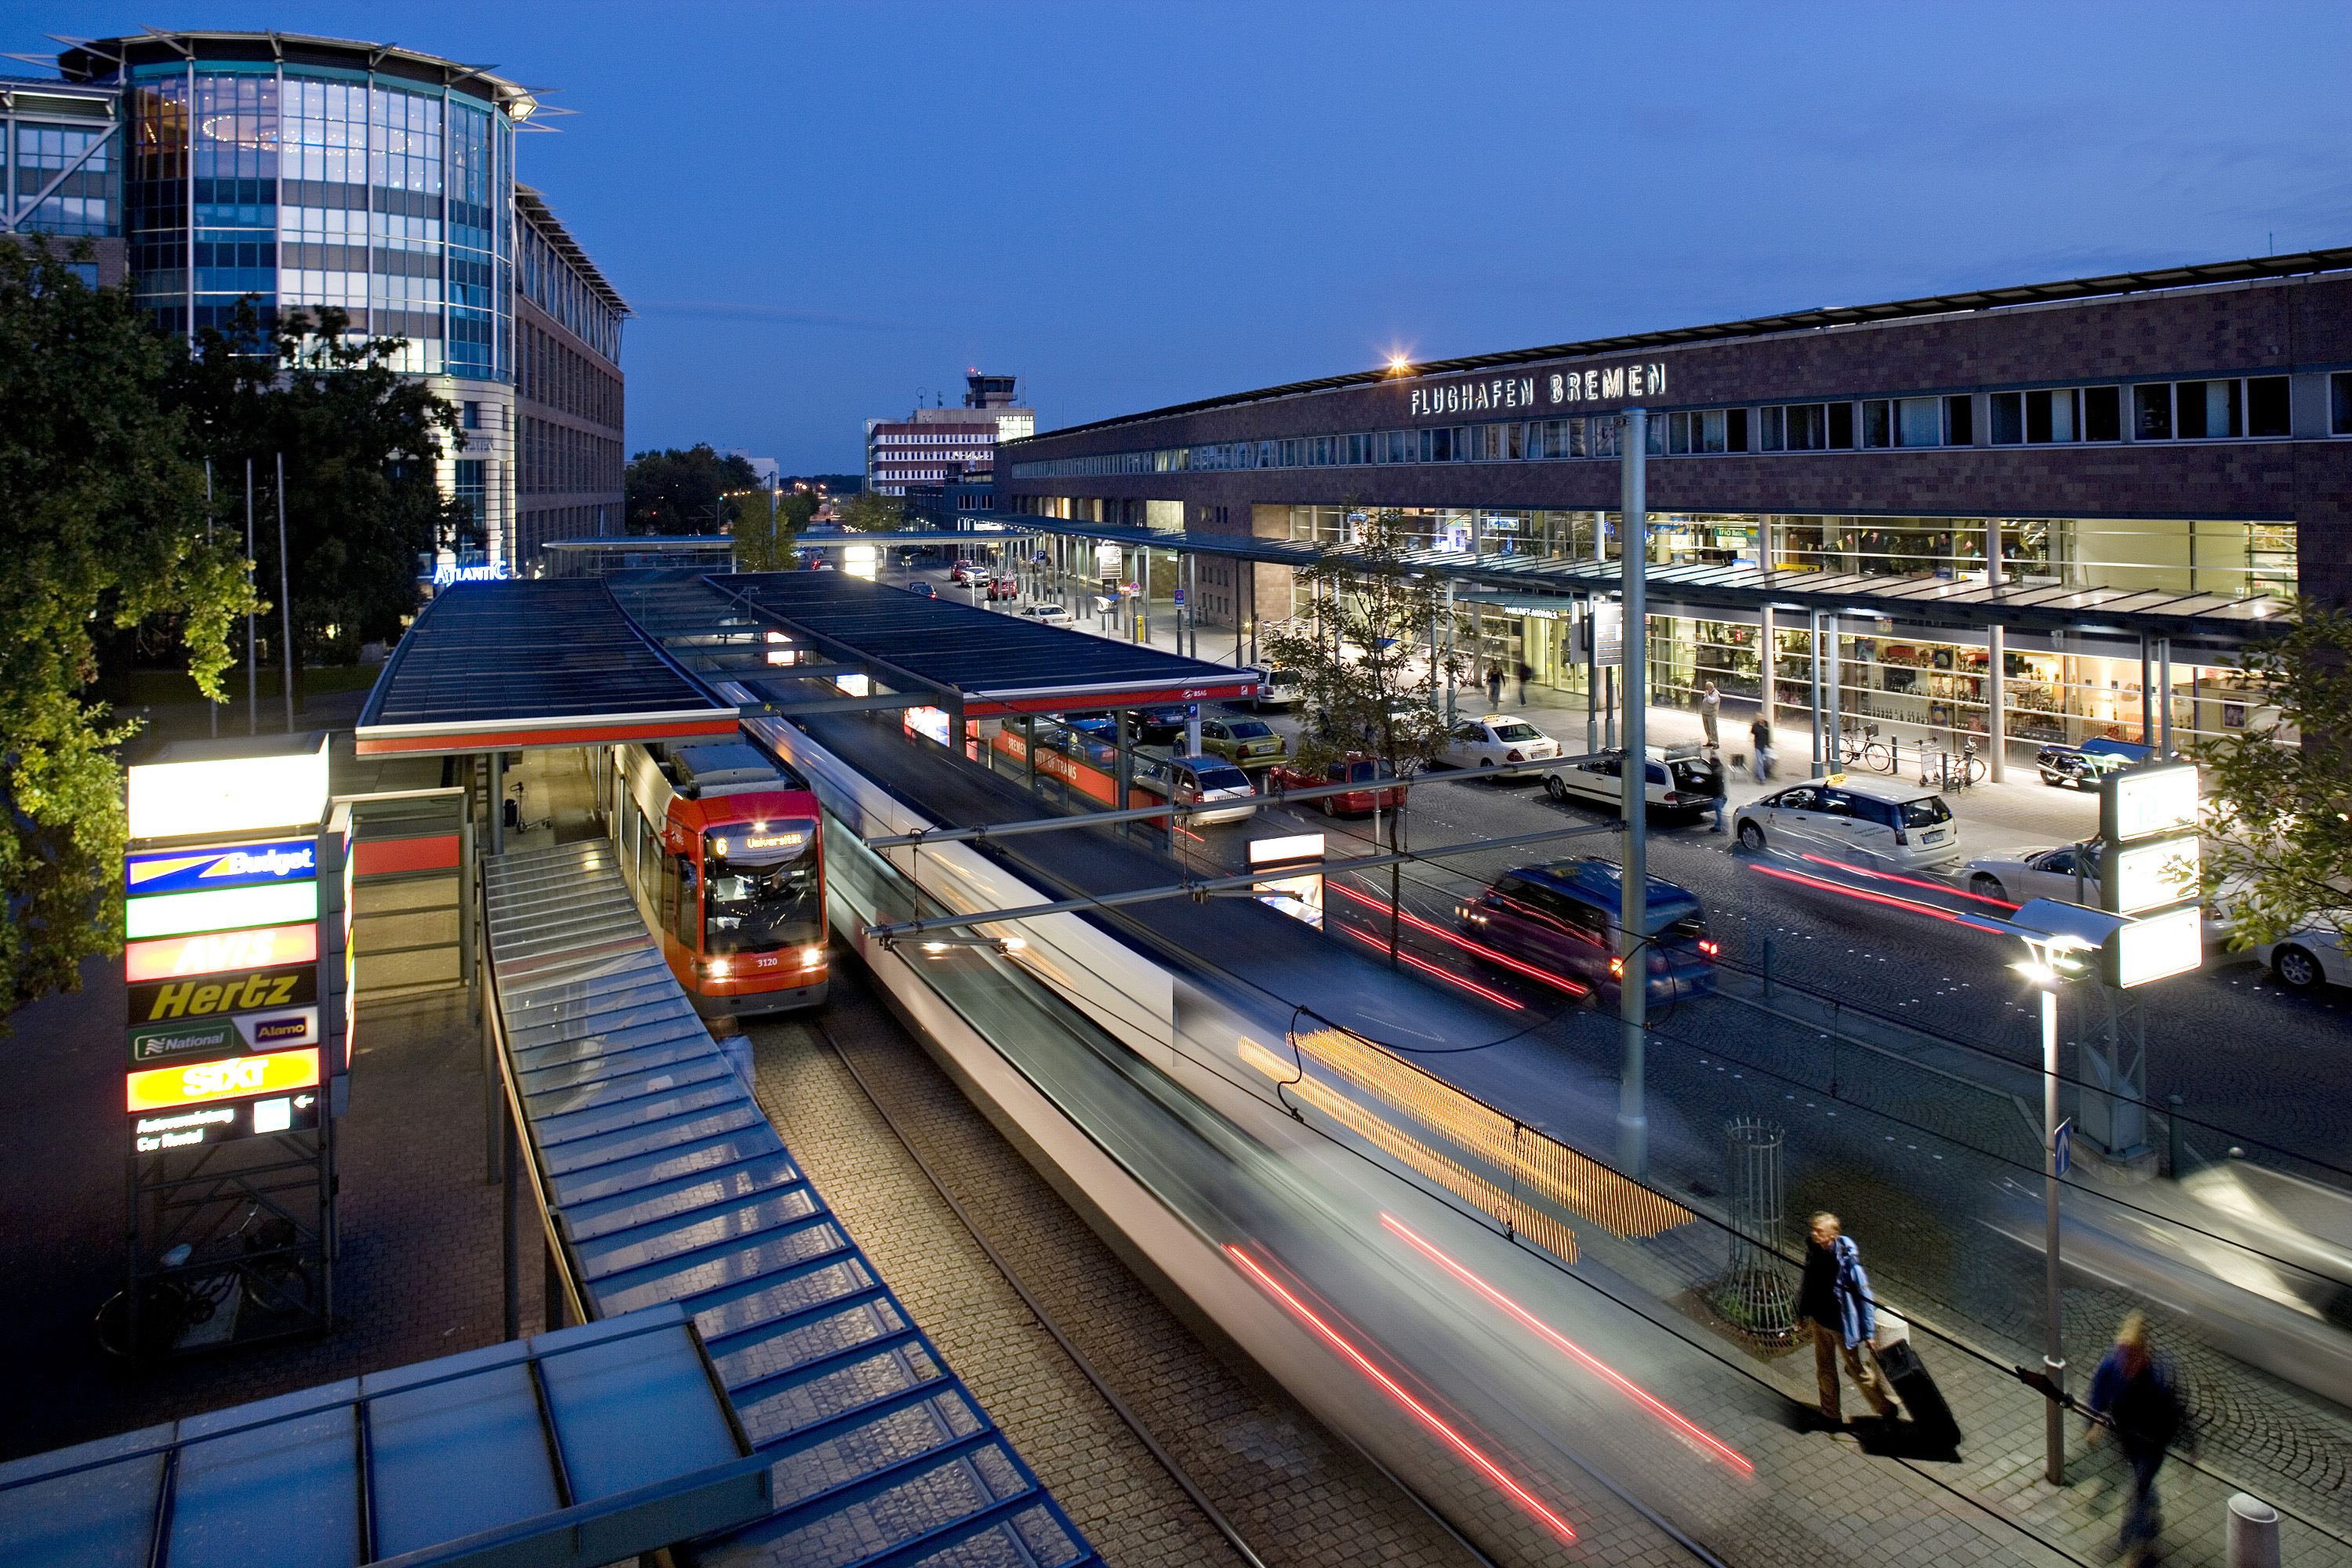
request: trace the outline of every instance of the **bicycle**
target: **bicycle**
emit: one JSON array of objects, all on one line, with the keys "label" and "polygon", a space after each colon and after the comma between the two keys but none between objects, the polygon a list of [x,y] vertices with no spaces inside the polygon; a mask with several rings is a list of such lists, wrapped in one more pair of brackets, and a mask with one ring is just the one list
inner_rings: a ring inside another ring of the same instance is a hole
[{"label": "bicycle", "polygon": [[189,1330],[210,1321],[220,1310],[240,1301],[265,1314],[285,1316],[309,1312],[316,1289],[303,1261],[285,1255],[297,1245],[299,1231],[292,1220],[274,1214],[255,1229],[264,1205],[256,1200],[236,1229],[204,1245],[204,1250],[226,1256],[197,1259],[198,1246],[184,1243],[166,1250],[157,1261],[171,1274],[192,1273],[193,1279],[156,1277],[140,1282],[136,1312],[129,1288],[102,1302],[94,1319],[100,1350],[118,1359],[135,1362],[153,1359],[170,1351]]}]

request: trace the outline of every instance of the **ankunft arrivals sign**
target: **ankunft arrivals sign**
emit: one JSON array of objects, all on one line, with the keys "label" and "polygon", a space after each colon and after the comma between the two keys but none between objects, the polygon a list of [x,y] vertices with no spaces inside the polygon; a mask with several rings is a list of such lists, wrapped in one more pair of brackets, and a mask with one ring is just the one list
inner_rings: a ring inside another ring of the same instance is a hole
[{"label": "ankunft arrivals sign", "polygon": [[1666,365],[1653,362],[1540,374],[1449,381],[1412,389],[1408,413],[1417,417],[1586,405],[1664,395],[1666,385]]}]

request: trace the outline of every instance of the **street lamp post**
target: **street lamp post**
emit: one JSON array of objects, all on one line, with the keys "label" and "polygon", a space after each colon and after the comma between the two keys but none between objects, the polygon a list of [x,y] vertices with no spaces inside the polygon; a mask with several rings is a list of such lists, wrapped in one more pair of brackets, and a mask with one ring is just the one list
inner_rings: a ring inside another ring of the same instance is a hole
[{"label": "street lamp post", "polygon": [[1637,406],[1625,411],[1622,442],[1622,571],[1624,752],[1619,776],[1623,834],[1621,873],[1620,998],[1622,1056],[1618,1122],[1620,1171],[1637,1180],[1646,1176],[1647,1142],[1645,1100],[1646,905],[1646,699],[1645,575],[1646,555],[1646,410]]}]

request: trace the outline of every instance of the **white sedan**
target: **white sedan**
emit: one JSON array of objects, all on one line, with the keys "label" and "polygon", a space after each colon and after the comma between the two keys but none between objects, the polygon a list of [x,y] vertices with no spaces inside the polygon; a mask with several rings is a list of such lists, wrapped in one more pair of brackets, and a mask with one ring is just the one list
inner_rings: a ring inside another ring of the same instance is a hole
[{"label": "white sedan", "polygon": [[[1957,879],[1971,893],[2020,904],[2036,898],[2095,905],[2100,900],[2099,842],[2090,841],[2080,844],[2013,849],[1970,859]],[[2078,863],[2083,873],[2079,884],[2075,879]]]},{"label": "white sedan", "polygon": [[2277,981],[2288,990],[2313,992],[2324,984],[2352,986],[2352,958],[2347,958],[2340,932],[2327,926],[2305,926],[2273,943],[2257,944],[2252,951],[2257,960],[2267,965]]},{"label": "white sedan", "polygon": [[1514,773],[1554,760],[1562,753],[1559,744],[1529,723],[1503,715],[1492,714],[1456,724],[1438,759],[1462,768],[1496,768]]},{"label": "white sedan", "polygon": [[1020,616],[1046,625],[1066,626],[1073,624],[1073,616],[1064,605],[1053,603],[1034,603],[1024,606],[1016,613]]}]

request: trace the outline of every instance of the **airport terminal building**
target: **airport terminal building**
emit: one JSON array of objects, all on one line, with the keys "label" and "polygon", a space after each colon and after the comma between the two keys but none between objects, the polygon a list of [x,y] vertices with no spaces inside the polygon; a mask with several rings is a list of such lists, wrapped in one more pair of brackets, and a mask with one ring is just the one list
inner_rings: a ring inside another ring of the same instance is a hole
[{"label": "airport terminal building", "polygon": [[[1155,532],[1194,542],[1194,613],[1209,626],[1274,622],[1304,611],[1285,567],[1238,564],[1249,541],[1343,543],[1354,517],[1387,510],[1462,584],[1479,649],[1561,691],[1584,689],[1573,636],[1577,603],[1535,592],[1537,563],[1605,562],[1618,556],[1621,410],[1646,407],[1650,561],[1769,584],[1786,574],[1842,583],[1859,608],[1837,641],[1849,713],[1982,734],[1994,700],[2012,741],[2141,738],[2140,640],[2099,625],[2010,635],[2000,671],[1989,670],[1994,616],[1935,613],[1936,583],[2038,603],[2042,627],[2070,592],[2123,589],[2148,625],[2246,624],[2300,593],[2339,602],[2352,596],[2352,248],[1837,309],[1422,363],[1251,391],[1054,432],[1007,446],[997,462],[999,505],[1064,534]],[[1811,663],[1806,621],[1757,603],[1677,604],[1674,573],[1663,573],[1652,595],[1653,686],[1662,702],[1683,700],[1710,679],[1733,696],[1762,694],[1764,638],[1773,641],[1777,700],[1802,707]],[[2177,727],[2217,732],[2246,722],[2242,694],[2189,636],[2171,687]]]}]

